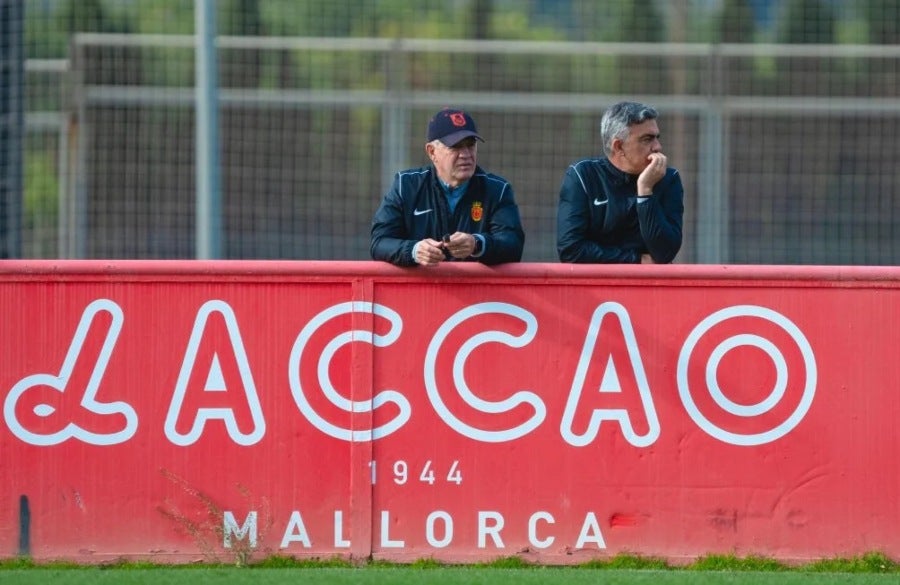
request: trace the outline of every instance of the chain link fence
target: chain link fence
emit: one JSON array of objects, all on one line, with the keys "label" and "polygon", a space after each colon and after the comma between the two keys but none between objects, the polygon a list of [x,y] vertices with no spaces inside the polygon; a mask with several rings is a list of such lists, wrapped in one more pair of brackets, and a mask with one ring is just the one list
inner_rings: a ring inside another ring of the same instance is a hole
[{"label": "chain link fence", "polygon": [[[900,176],[896,136],[900,120],[900,1],[748,1],[600,2],[576,0],[462,0],[447,2],[224,0],[217,2],[223,257],[239,259],[367,259],[371,217],[395,170],[424,164],[425,125],[432,112],[444,106],[463,107],[473,114],[486,141],[479,149],[479,164],[512,181],[526,229],[525,261],[556,261],[555,232],[556,201],[563,172],[575,160],[600,155],[598,119],[608,105],[624,98],[645,101],[660,109],[663,151],[681,172],[685,188],[685,243],[676,262],[778,264],[895,264],[900,258]],[[194,3],[188,0],[26,0],[25,15],[22,255],[34,258],[195,258],[196,195]]]}]

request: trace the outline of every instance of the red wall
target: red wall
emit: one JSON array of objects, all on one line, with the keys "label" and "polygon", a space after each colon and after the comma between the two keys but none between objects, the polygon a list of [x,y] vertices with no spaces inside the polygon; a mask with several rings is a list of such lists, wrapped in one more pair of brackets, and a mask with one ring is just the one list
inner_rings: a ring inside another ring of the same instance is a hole
[{"label": "red wall", "polygon": [[680,560],[711,553],[753,554],[792,560],[882,552],[900,559],[900,424],[900,359],[900,268],[687,266],[451,265],[430,269],[405,269],[369,262],[7,262],[0,263],[0,395],[4,396],[0,441],[0,555],[92,561],[123,557],[161,561],[228,560],[244,554],[475,561],[514,555],[545,563],[577,562],[624,552]]}]

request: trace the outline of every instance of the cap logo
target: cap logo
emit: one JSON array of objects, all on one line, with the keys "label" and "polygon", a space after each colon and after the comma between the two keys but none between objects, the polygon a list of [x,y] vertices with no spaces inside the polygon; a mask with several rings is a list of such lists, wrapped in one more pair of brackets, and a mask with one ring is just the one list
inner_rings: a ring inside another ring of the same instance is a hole
[{"label": "cap logo", "polygon": [[457,113],[450,114],[450,118],[453,125],[458,127],[462,127],[466,126],[466,122],[465,117],[462,113]]},{"label": "cap logo", "polygon": [[477,201],[472,203],[471,210],[471,217],[473,221],[478,222],[482,220],[483,214],[483,209],[481,201]]}]

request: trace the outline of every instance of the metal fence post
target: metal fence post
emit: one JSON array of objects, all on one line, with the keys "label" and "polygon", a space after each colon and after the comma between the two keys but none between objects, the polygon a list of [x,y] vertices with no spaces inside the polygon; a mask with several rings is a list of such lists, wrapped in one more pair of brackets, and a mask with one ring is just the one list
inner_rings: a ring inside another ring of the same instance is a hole
[{"label": "metal fence post", "polygon": [[709,59],[711,76],[710,85],[709,106],[700,117],[700,144],[698,150],[698,224],[696,259],[697,263],[724,264],[730,261],[730,248],[728,197],[724,179],[727,143],[724,107],[722,58],[718,45],[712,45]]},{"label": "metal fence post", "polygon": [[389,97],[383,108],[381,140],[383,189],[385,193],[390,186],[394,172],[410,166],[406,153],[407,132],[410,124],[409,102],[408,98],[407,55],[401,40],[397,39],[393,44],[392,49],[386,53],[387,84],[385,89]]},{"label": "metal fence post", "polygon": [[216,46],[216,3],[212,0],[198,0],[195,5],[196,73],[196,162],[196,259],[214,259],[222,257],[221,231],[222,232],[220,183],[219,178],[218,89]]},{"label": "metal fence post", "polygon": [[17,258],[22,256],[24,113],[24,5],[23,0],[0,0],[0,258]]}]

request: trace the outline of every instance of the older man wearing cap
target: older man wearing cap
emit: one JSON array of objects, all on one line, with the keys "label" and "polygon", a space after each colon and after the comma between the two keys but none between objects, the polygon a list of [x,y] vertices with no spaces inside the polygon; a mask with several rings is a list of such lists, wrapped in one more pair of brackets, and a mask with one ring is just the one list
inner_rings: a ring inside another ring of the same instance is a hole
[{"label": "older man wearing cap", "polygon": [[396,174],[391,187],[375,213],[372,226],[370,252],[373,259],[386,261],[400,266],[435,265],[443,261],[476,261],[488,264],[519,261],[522,255],[524,234],[512,186],[503,178],[485,171],[476,164],[478,140],[483,142],[470,115],[459,109],[443,109],[432,117],[428,124],[425,151],[432,164],[419,168],[402,171]]}]

